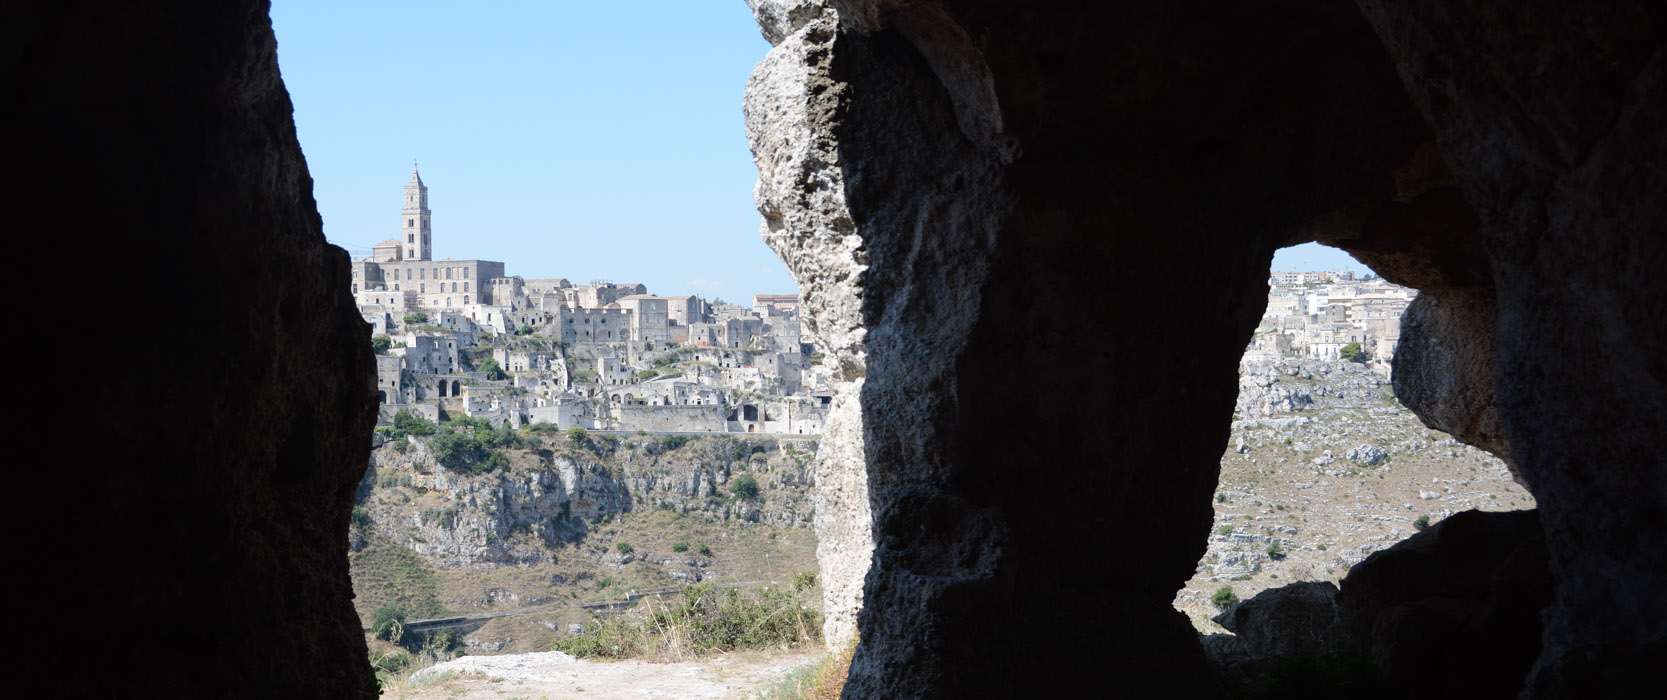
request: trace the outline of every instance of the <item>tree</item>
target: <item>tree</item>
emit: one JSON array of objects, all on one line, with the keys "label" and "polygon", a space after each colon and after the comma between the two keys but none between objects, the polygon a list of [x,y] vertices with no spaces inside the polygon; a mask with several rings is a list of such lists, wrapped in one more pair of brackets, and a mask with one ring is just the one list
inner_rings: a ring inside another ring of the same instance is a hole
[{"label": "tree", "polygon": [[418,311],[414,311],[405,313],[402,319],[403,323],[413,325],[427,323],[429,319],[425,312]]},{"label": "tree", "polygon": [[1340,358],[1347,361],[1359,363],[1364,363],[1367,359],[1367,355],[1358,342],[1350,342],[1342,347],[1339,352]]},{"label": "tree", "polygon": [[1212,604],[1219,610],[1225,610],[1237,604],[1239,600],[1232,588],[1229,586],[1223,586],[1214,592],[1211,598]]},{"label": "tree", "polygon": [[489,380],[502,380],[507,376],[497,361],[492,358],[487,358],[478,363],[475,370],[486,374]]},{"label": "tree", "polygon": [[755,500],[759,498],[759,487],[755,478],[748,474],[743,474],[732,481],[730,488],[732,494],[737,498],[745,500]]},{"label": "tree", "polygon": [[371,340],[373,350],[377,355],[385,354],[391,346],[391,339],[386,335],[374,335]]}]

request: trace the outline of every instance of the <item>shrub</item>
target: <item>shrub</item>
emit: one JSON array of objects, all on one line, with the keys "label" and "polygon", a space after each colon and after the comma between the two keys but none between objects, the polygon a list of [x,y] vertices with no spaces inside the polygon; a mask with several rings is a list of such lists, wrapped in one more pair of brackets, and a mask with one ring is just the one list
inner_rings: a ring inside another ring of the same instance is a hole
[{"label": "shrub", "polygon": [[1340,358],[1347,361],[1359,363],[1364,363],[1367,359],[1367,355],[1358,342],[1350,342],[1342,347],[1339,352]]},{"label": "shrub", "polygon": [[553,423],[541,422],[535,422],[528,425],[526,428],[529,432],[538,433],[551,433],[560,432],[560,427]]},{"label": "shrub", "polygon": [[578,426],[574,426],[567,431],[568,440],[571,445],[577,448],[589,448],[593,446],[587,431],[583,428]]},{"label": "shrub", "polygon": [[1216,533],[1223,536],[1230,535],[1234,532],[1234,526],[1230,524],[1225,524],[1218,527]]},{"label": "shrub", "polygon": [[630,543],[624,542],[620,542],[616,544],[617,551],[621,554],[630,554],[634,551],[634,547]]},{"label": "shrub", "polygon": [[390,605],[377,608],[373,613],[372,632],[378,638],[397,643],[404,635],[404,628],[407,618],[407,613],[402,607]]},{"label": "shrub", "polygon": [[431,441],[430,446],[439,464],[446,469],[463,474],[480,474],[507,467],[507,461],[501,454],[491,451],[472,432],[456,431],[447,431],[435,436]]},{"label": "shrub", "polygon": [[1430,526],[1430,517],[1426,514],[1421,515],[1413,521],[1413,527],[1420,532],[1426,529]]},{"label": "shrub", "polygon": [[423,324],[427,323],[429,319],[425,312],[418,311],[405,313],[402,319],[405,324]]},{"label": "shrub", "polygon": [[697,552],[703,556],[709,557],[713,556],[713,553],[709,546],[705,544],[701,544],[698,548]]},{"label": "shrub", "polygon": [[393,421],[393,433],[396,438],[408,435],[426,436],[435,434],[438,426],[422,417],[403,409],[396,412]]},{"label": "shrub", "polygon": [[657,607],[650,598],[641,615],[630,617],[622,615],[591,623],[582,633],[557,642],[553,648],[581,658],[592,656],[619,658],[651,654],[670,659],[730,652],[745,649],[786,648],[819,640],[820,614],[804,605],[796,590],[767,589],[746,593],[736,589],[720,591],[707,582],[684,588],[682,598]]},{"label": "shrub", "polygon": [[372,663],[373,668],[379,671],[391,674],[397,673],[410,665],[414,659],[409,653],[400,649],[394,649],[377,657]]},{"label": "shrub", "polygon": [[376,335],[371,338],[371,342],[373,350],[377,355],[385,354],[391,346],[391,339],[386,335]]},{"label": "shrub", "polygon": [[730,487],[730,491],[737,498],[745,500],[755,500],[759,498],[759,488],[757,480],[749,474],[744,474],[732,480]]},{"label": "shrub", "polygon": [[524,336],[532,335],[536,330],[530,325],[523,325],[514,330],[515,335]]},{"label": "shrub", "polygon": [[1239,602],[1238,598],[1230,586],[1223,586],[1215,591],[1211,597],[1211,603],[1219,610],[1226,610]]},{"label": "shrub", "polygon": [[489,380],[501,380],[507,377],[507,375],[497,361],[492,358],[486,358],[476,364],[476,371],[486,374]]},{"label": "shrub", "polygon": [[351,524],[361,529],[366,529],[370,527],[372,523],[372,519],[368,512],[361,506],[355,506],[351,512]]},{"label": "shrub", "polygon": [[1266,554],[1272,559],[1277,560],[1281,560],[1285,558],[1286,554],[1278,540],[1272,540],[1268,545],[1266,549]]},{"label": "shrub", "polygon": [[686,553],[690,548],[687,542],[677,542],[672,545],[672,550],[676,553]]}]

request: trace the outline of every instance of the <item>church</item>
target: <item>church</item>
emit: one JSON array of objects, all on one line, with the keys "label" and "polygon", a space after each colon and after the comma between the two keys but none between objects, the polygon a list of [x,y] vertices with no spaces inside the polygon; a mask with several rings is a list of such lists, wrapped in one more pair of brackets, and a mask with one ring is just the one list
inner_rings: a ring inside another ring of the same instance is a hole
[{"label": "church", "polygon": [[401,238],[386,240],[374,246],[369,257],[352,262],[352,290],[359,304],[371,304],[392,308],[457,309],[468,305],[491,303],[491,281],[505,276],[504,262],[477,260],[432,260],[432,226],[427,187],[414,164],[412,174],[404,189]]}]

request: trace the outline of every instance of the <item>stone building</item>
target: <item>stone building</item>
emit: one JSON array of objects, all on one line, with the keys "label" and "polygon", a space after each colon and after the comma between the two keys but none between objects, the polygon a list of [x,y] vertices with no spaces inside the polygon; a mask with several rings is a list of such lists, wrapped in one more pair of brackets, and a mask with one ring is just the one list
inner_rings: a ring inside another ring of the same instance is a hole
[{"label": "stone building", "polygon": [[353,294],[375,290],[416,293],[416,305],[425,308],[460,308],[468,304],[490,303],[492,279],[503,278],[505,269],[503,262],[476,260],[432,260],[431,212],[428,206],[428,190],[414,167],[411,179],[405,187],[401,239],[385,241],[373,247],[372,257],[351,262],[351,281]]}]

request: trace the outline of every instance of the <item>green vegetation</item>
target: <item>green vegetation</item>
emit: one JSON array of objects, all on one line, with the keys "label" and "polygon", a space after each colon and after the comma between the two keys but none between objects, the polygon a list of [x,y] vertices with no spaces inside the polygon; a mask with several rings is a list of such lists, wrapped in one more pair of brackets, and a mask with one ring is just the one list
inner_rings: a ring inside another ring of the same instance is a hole
[{"label": "green vegetation", "polygon": [[698,548],[697,552],[703,556],[709,557],[713,556],[713,553],[709,546],[705,544],[701,544]]},{"label": "green vegetation", "polygon": [[568,441],[573,447],[583,449],[594,449],[594,446],[587,431],[583,427],[575,426],[567,430]]},{"label": "green vegetation", "polygon": [[1285,558],[1286,554],[1278,540],[1271,540],[1266,549],[1266,553],[1272,560],[1281,560]]},{"label": "green vegetation", "polygon": [[1429,516],[1426,514],[1422,514],[1413,521],[1413,526],[1417,531],[1422,531],[1428,528],[1431,524]]},{"label": "green vegetation", "polygon": [[1225,611],[1238,603],[1239,599],[1233,590],[1231,586],[1223,586],[1215,591],[1211,597],[1211,603],[1219,610]]},{"label": "green vegetation", "polygon": [[671,548],[675,553],[686,553],[690,548],[688,543],[679,541],[673,544]]},{"label": "green vegetation", "polygon": [[530,336],[536,331],[531,325],[523,325],[515,329],[514,334],[520,336]]},{"label": "green vegetation", "polygon": [[1225,524],[1218,527],[1216,533],[1223,536],[1230,535],[1234,532],[1234,526],[1230,524]]},{"label": "green vegetation", "polygon": [[425,324],[430,320],[426,313],[419,311],[405,313],[402,319],[403,323],[412,325],[421,324]]},{"label": "green vegetation", "polygon": [[352,509],[350,519],[351,525],[360,529],[368,529],[372,524],[372,519],[368,512],[361,506],[356,506]]},{"label": "green vegetation", "polygon": [[535,422],[526,426],[527,431],[533,433],[553,433],[560,432],[560,427],[553,423],[543,422]]},{"label": "green vegetation", "polygon": [[371,338],[371,342],[373,350],[377,355],[385,354],[391,346],[391,339],[386,335],[376,335]]},{"label": "green vegetation", "polygon": [[504,379],[508,376],[497,361],[492,358],[485,358],[476,364],[475,371],[487,374],[487,379],[495,381]]},{"label": "green vegetation", "polygon": [[375,637],[388,641],[397,643],[404,637],[404,629],[407,619],[407,614],[404,609],[396,605],[386,605],[376,609],[373,614],[372,631]]},{"label": "green vegetation", "polygon": [[719,591],[708,582],[686,587],[680,600],[658,605],[648,598],[641,614],[634,616],[619,615],[590,623],[583,633],[557,641],[553,649],[579,657],[625,658],[643,656],[676,659],[749,649],[788,648],[819,640],[820,614],[804,605],[801,597],[805,589],[765,589],[744,593],[737,589]]},{"label": "green vegetation", "polygon": [[1340,358],[1347,361],[1359,363],[1363,363],[1367,361],[1367,354],[1358,342],[1350,342],[1342,347],[1339,352]]},{"label": "green vegetation", "polygon": [[757,500],[759,496],[759,486],[757,481],[751,474],[744,474],[730,481],[730,492],[736,498],[744,500]]},{"label": "green vegetation", "polygon": [[449,470],[465,474],[482,474],[509,468],[508,460],[501,450],[528,447],[528,439],[506,425],[495,427],[488,421],[479,418],[461,417],[444,423],[430,442],[430,447],[441,466]]},{"label": "green vegetation", "polygon": [[620,542],[616,544],[617,551],[621,554],[630,554],[634,551],[634,547],[630,543],[624,542]]},{"label": "green vegetation", "polygon": [[378,429],[393,439],[400,439],[409,435],[424,436],[434,435],[438,428],[434,423],[422,417],[401,408],[394,416],[391,426],[384,426]]}]

